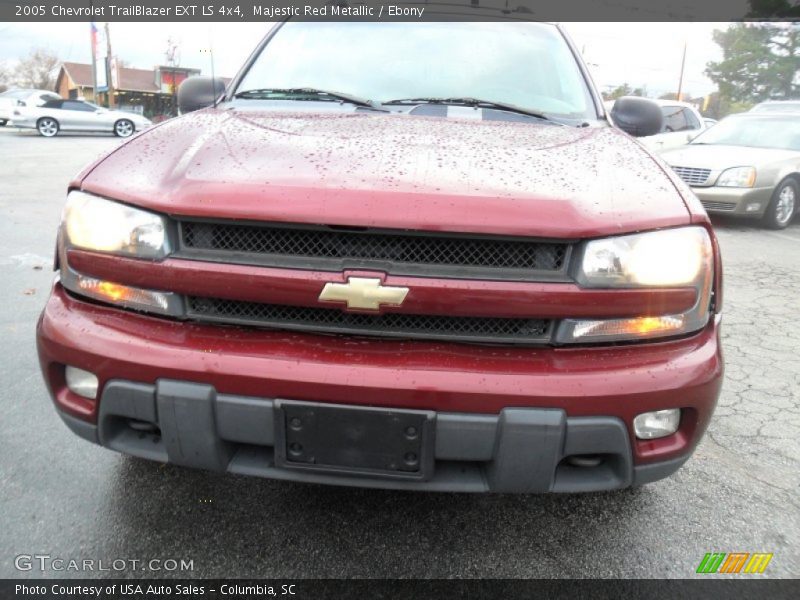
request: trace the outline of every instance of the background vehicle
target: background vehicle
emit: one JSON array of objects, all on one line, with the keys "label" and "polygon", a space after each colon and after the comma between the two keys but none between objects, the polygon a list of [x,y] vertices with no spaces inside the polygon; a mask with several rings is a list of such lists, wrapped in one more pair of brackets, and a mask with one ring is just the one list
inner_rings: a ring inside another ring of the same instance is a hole
[{"label": "background vehicle", "polygon": [[151,126],[151,121],[138,114],[106,109],[85,101],[56,99],[48,101],[40,107],[15,107],[12,121],[15,127],[36,129],[43,137],[52,137],[63,131],[107,132],[122,137],[128,137],[136,131]]},{"label": "background vehicle", "polygon": [[[660,132],[653,135],[637,138],[652,150],[659,153],[669,149],[687,144],[695,136],[708,127],[706,121],[695,107],[688,103],[668,100],[650,100],[660,107],[663,117],[663,124]],[[608,112],[612,112],[614,101],[606,101],[605,105]]]},{"label": "background vehicle", "polygon": [[796,112],[800,113],[800,100],[770,100],[758,104],[751,108],[749,112],[756,113],[767,113],[790,112]]},{"label": "background vehicle", "polygon": [[12,118],[14,108],[27,106],[34,107],[40,106],[51,100],[60,100],[62,96],[51,91],[32,89],[20,89],[9,90],[0,94],[0,126],[6,125]]},{"label": "background vehicle", "polygon": [[777,229],[787,227],[797,210],[798,193],[800,189],[800,117],[786,113],[748,112],[730,116],[691,142],[688,146],[665,153],[662,157],[694,191],[708,212],[762,218],[766,226]]}]

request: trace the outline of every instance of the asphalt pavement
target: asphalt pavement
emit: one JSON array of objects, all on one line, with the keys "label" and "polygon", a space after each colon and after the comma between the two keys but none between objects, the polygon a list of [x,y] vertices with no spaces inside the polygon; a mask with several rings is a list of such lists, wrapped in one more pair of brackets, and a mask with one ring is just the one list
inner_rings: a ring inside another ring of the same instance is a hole
[{"label": "asphalt pavement", "polygon": [[[674,477],[645,487],[612,493],[535,496],[404,493],[306,485],[188,470],[126,457],[85,442],[68,431],[54,411],[39,372],[34,341],[35,324],[51,285],[55,233],[69,180],[86,163],[120,142],[105,136],[59,136],[50,140],[0,127],[0,292],[3,359],[0,369],[0,577],[121,576],[280,577],[692,577],[705,552],[765,552],[775,554],[763,577],[798,577],[800,571],[800,217],[784,232],[768,231],[748,222],[716,220],[725,266],[723,334],[727,369],[722,395],[711,428],[692,459]],[[41,570],[35,561],[30,570],[17,570],[19,555],[48,555],[52,558],[105,561],[191,560],[192,570],[177,570],[141,571],[141,566],[90,572]]]}]

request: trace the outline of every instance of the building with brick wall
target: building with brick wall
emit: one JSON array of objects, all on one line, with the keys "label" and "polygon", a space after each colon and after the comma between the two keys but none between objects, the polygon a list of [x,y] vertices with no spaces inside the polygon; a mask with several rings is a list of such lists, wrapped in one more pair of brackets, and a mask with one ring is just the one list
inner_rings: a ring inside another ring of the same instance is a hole
[{"label": "building with brick wall", "polygon": [[[95,94],[91,64],[65,62],[60,66],[54,90],[66,99],[82,98],[100,105],[140,113],[150,118],[169,117],[177,114],[177,109],[175,92],[182,81],[188,77],[201,74],[201,70],[184,67],[158,66],[151,70],[116,66],[112,60],[111,68],[110,87],[108,91]],[[231,79],[224,79],[226,86]]]}]

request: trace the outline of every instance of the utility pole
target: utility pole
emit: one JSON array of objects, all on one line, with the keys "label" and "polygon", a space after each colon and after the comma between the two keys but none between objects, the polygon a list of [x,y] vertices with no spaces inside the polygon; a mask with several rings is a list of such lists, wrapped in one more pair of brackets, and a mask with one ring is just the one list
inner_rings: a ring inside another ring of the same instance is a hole
[{"label": "utility pole", "polygon": [[113,103],[112,99],[114,90],[113,87],[113,81],[111,77],[110,69],[112,57],[112,50],[110,32],[109,22],[105,22],[105,29],[107,48],[107,53],[105,63],[107,87],[108,86],[106,107],[111,107]]},{"label": "utility pole", "polygon": [[178,44],[174,41],[172,37],[168,37],[167,44],[167,49],[165,53],[166,62],[171,70],[171,80],[172,78],[170,89],[171,93],[170,106],[170,111],[172,116],[177,115],[176,89],[176,69],[180,62],[180,58]]},{"label": "utility pole", "polygon": [[96,59],[97,37],[97,30],[94,20],[90,24],[90,33],[91,53],[90,53],[92,69],[92,86],[93,96],[92,101],[96,103],[97,101],[97,82]]},{"label": "utility pole", "polygon": [[687,42],[685,41],[684,43],[682,60],[681,64],[680,75],[677,94],[677,100],[682,102],[682,89],[684,74],[685,65],[687,49]]}]

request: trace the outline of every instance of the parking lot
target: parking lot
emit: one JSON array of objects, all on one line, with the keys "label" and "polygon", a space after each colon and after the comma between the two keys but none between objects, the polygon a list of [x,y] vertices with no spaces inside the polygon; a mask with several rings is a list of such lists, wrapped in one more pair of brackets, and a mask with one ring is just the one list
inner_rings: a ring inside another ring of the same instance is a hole
[{"label": "parking lot", "polygon": [[[14,566],[15,555],[40,553],[67,559],[185,559],[193,561],[192,573],[147,573],[153,575],[236,577],[691,577],[706,552],[774,552],[766,576],[797,577],[800,572],[800,245],[800,217],[786,231],[767,231],[745,221],[716,220],[725,268],[723,335],[727,369],[723,392],[709,431],[691,461],[672,478],[641,488],[612,493],[559,496],[528,496],[429,494],[322,487],[186,470],[122,456],[85,442],[69,432],[54,412],[38,369],[34,339],[35,323],[51,285],[54,238],[68,181],[88,161],[119,143],[116,138],[64,136],[49,139],[0,127],[0,266],[4,358],[0,378],[0,511],[4,516],[0,537],[0,577],[41,577],[39,570],[20,572]],[[47,572],[46,576],[76,576],[81,574]],[[143,574],[124,571],[115,575],[134,576]]]}]

